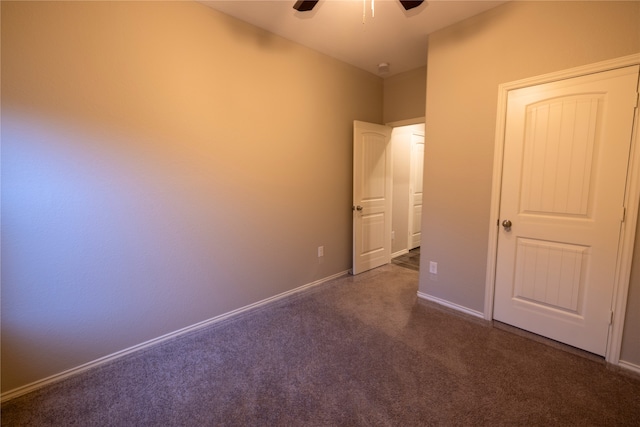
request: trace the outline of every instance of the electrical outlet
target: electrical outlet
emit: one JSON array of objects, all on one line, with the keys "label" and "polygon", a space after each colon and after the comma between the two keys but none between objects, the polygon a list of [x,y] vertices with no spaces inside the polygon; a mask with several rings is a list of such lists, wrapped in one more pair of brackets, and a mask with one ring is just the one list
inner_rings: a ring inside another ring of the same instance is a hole
[{"label": "electrical outlet", "polygon": [[319,246],[317,252],[318,253],[318,257],[323,257],[324,255],[324,246]]},{"label": "electrical outlet", "polygon": [[395,238],[395,231],[392,231],[391,234],[391,239],[394,240]]},{"label": "electrical outlet", "polygon": [[432,274],[437,274],[437,262],[431,261],[429,263],[429,272]]}]

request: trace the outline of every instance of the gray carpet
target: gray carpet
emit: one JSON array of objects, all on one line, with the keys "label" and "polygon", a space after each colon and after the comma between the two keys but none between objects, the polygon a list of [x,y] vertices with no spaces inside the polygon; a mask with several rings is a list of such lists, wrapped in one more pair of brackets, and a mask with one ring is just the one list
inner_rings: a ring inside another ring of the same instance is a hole
[{"label": "gray carpet", "polygon": [[603,362],[559,349],[416,299],[418,272],[391,264],[355,277],[345,277],[298,296],[140,352],[2,404],[2,426],[148,426],[279,425],[296,426],[521,425],[640,426],[640,379],[608,368]]}]

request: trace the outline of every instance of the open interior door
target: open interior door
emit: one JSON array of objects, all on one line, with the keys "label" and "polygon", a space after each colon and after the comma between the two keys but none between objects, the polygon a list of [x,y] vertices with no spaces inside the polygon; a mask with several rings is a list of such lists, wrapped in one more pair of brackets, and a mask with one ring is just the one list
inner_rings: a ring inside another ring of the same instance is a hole
[{"label": "open interior door", "polygon": [[391,187],[392,183],[391,166],[391,149],[390,144],[391,128],[387,126],[358,121],[354,121],[353,200],[353,261],[352,274],[357,274],[382,265],[389,263],[391,259]]}]

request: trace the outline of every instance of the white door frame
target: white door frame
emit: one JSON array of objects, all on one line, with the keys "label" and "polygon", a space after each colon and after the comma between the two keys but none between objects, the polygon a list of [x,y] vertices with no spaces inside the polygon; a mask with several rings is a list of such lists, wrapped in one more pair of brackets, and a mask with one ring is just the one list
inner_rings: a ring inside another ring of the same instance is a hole
[{"label": "white door frame", "polygon": [[[507,83],[499,85],[495,144],[494,148],[493,177],[488,248],[487,269],[485,291],[484,318],[492,321],[493,316],[497,255],[497,247],[499,227],[499,216],[505,127],[506,123],[507,99],[509,91],[522,88],[609,70],[640,64],[640,53],[606,61]],[[625,194],[626,216],[621,228],[613,296],[613,317],[606,349],[606,361],[613,364],[619,363],[629,284],[640,198],[640,156],[639,137],[640,115],[636,106]]]}]

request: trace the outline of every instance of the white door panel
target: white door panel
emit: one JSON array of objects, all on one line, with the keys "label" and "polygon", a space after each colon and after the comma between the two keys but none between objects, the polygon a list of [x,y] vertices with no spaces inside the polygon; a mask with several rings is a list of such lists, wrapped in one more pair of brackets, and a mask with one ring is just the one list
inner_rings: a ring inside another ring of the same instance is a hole
[{"label": "white door panel", "polygon": [[391,161],[391,151],[389,143],[391,135],[391,128],[386,126],[358,121],[354,121],[354,158],[353,221],[353,264],[352,273],[356,274],[389,263],[391,258]]},{"label": "white door panel", "polygon": [[601,355],[605,353],[611,315],[611,309],[631,136],[639,67],[619,69],[511,91],[508,97],[500,212],[500,221],[511,221],[511,227],[502,227],[499,233],[494,309],[493,318]]},{"label": "white door panel", "polygon": [[423,184],[424,145],[424,135],[415,133],[411,135],[410,184],[409,221],[409,249],[413,249],[419,247],[421,243],[421,220],[422,214]]}]

